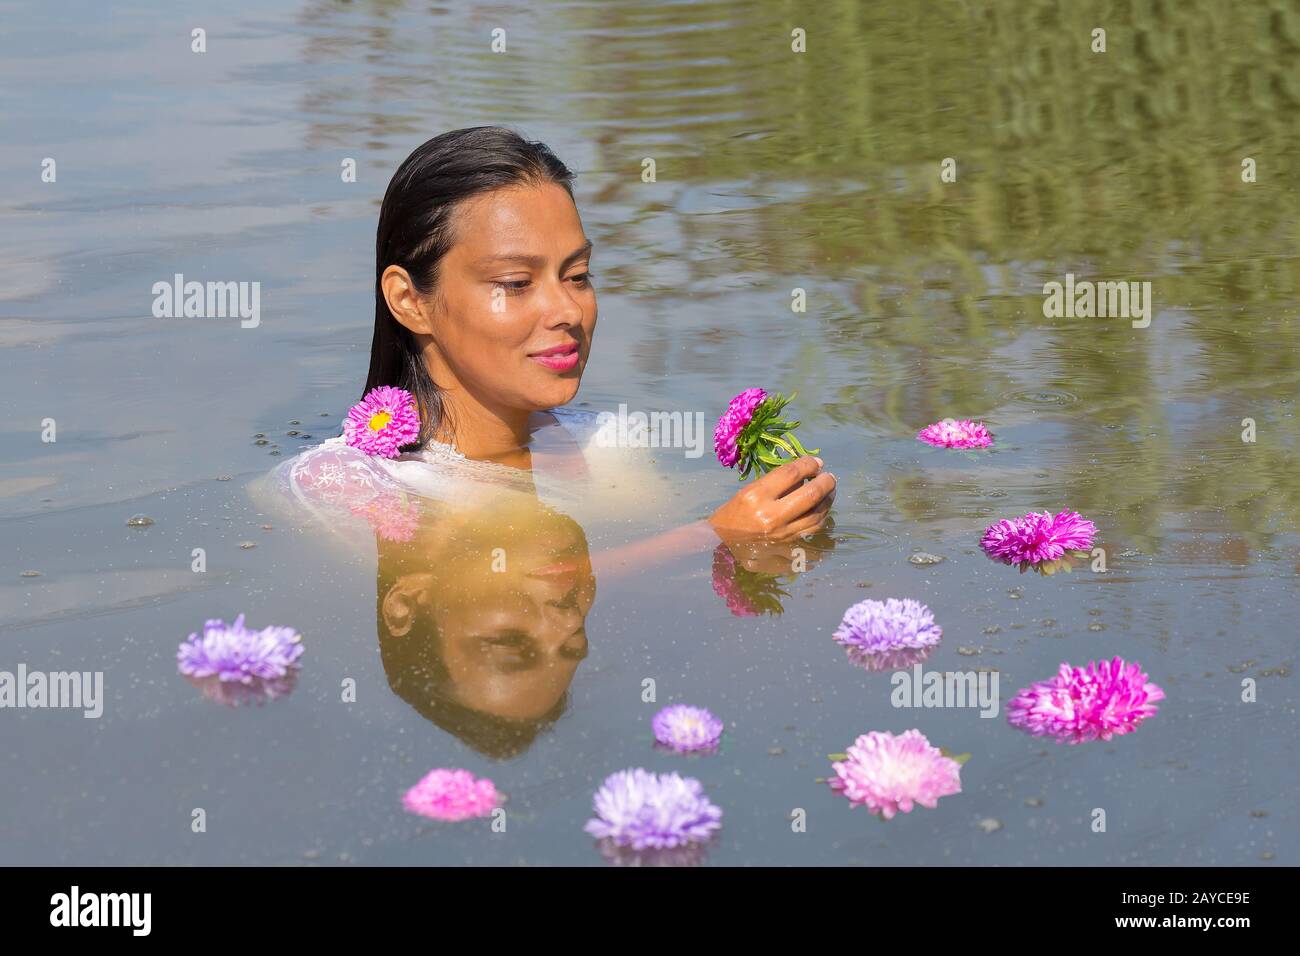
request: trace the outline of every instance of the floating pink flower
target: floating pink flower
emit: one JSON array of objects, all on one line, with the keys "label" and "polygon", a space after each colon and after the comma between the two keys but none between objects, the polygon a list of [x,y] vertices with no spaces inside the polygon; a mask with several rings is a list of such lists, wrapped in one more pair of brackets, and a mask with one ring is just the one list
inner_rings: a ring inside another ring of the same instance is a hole
[{"label": "floating pink flower", "polygon": [[1034,736],[1052,736],[1059,742],[1080,743],[1097,739],[1107,740],[1133,731],[1142,721],[1156,713],[1155,702],[1165,698],[1163,690],[1147,680],[1138,663],[1126,663],[1118,656],[1109,661],[1091,662],[1083,669],[1062,662],[1057,676],[1020,690],[1008,706],[1008,722]]},{"label": "floating pink flower", "polygon": [[386,458],[398,458],[401,447],[419,440],[420,422],[417,404],[410,392],[390,386],[380,386],[367,393],[361,401],[350,409],[343,425],[345,443],[366,453]]},{"label": "floating pink flower", "polygon": [[915,804],[934,809],[939,798],[961,792],[959,762],[936,749],[919,730],[913,729],[896,736],[888,732],[873,732],[860,736],[848,750],[845,760],[833,763],[834,776],[827,781],[832,789],[848,798],[852,806],[865,806],[871,812],[890,820],[899,811],[909,813]]},{"label": "floating pink flower", "polygon": [[724,729],[724,723],[707,709],[684,705],[672,705],[659,711],[652,720],[652,728],[656,741],[663,746],[680,753],[711,750],[716,748]]},{"label": "floating pink flower", "polygon": [[429,818],[444,821],[457,821],[490,815],[503,801],[490,779],[476,779],[468,770],[439,768],[431,771],[403,795],[402,803],[407,811]]},{"label": "floating pink flower", "polygon": [[726,467],[741,467],[740,479],[744,481],[754,469],[763,474],[796,457],[815,454],[819,449],[805,450],[794,433],[800,422],[780,419],[780,413],[796,396],[770,395],[762,388],[750,388],[735,396],[715,427],[714,440],[717,459]]},{"label": "floating pink flower", "polygon": [[1022,517],[1010,520],[1004,519],[986,529],[981,542],[981,547],[989,557],[1007,564],[1020,564],[1024,568],[1040,562],[1060,559],[1069,551],[1086,551],[1091,548],[1096,532],[1096,526],[1073,511],[1063,511],[1054,516],[1050,512],[1026,514]]},{"label": "floating pink flower", "polygon": [[993,443],[993,437],[983,423],[966,420],[945,419],[928,426],[919,432],[917,436],[918,440],[937,447],[966,449],[990,447]]}]

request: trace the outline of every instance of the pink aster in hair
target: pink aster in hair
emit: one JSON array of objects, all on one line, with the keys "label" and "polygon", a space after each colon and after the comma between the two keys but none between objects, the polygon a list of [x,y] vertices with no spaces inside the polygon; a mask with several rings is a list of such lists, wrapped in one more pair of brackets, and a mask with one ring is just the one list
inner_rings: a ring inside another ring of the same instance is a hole
[{"label": "pink aster in hair", "polygon": [[937,447],[966,449],[990,447],[993,443],[993,437],[983,423],[966,420],[945,419],[928,426],[920,431],[917,436],[918,440]]},{"label": "pink aster in hair", "polygon": [[844,760],[833,762],[834,775],[827,781],[832,789],[848,798],[853,807],[862,806],[888,820],[899,812],[910,813],[915,804],[934,809],[939,798],[961,792],[959,761],[945,755],[918,730],[913,729],[896,736],[888,732],[873,732],[860,736],[848,750]]},{"label": "pink aster in hair", "polygon": [[351,408],[343,424],[344,443],[366,453],[386,458],[397,458],[401,448],[418,440],[420,433],[420,422],[417,404],[411,393],[399,388],[388,386],[379,386],[365,395],[361,402]]},{"label": "pink aster in hair", "polygon": [[1020,564],[1022,570],[1033,564],[1060,559],[1069,551],[1087,551],[1092,545],[1097,527],[1074,511],[1063,511],[1054,516],[1050,512],[1026,514],[1022,517],[1010,520],[1004,519],[987,528],[980,543],[982,548],[989,557],[1007,564]]},{"label": "pink aster in hair", "polygon": [[1014,726],[1036,736],[1050,736],[1061,742],[1076,744],[1097,739],[1107,740],[1133,731],[1144,720],[1158,711],[1155,702],[1165,698],[1163,690],[1147,680],[1138,663],[1127,663],[1117,656],[1110,661],[1090,662],[1085,669],[1062,663],[1054,679],[1037,682],[1019,691],[1008,706],[1008,721]]},{"label": "pink aster in hair", "polygon": [[468,770],[439,768],[431,771],[403,795],[402,804],[407,811],[436,820],[457,821],[488,815],[501,804],[502,798],[491,781],[485,778],[477,780]]},{"label": "pink aster in hair", "polygon": [[794,394],[787,398],[779,394],[770,395],[762,388],[750,388],[735,396],[717,423],[714,435],[715,452],[720,463],[727,467],[741,466],[740,479],[745,480],[754,469],[764,473],[796,457],[814,454],[819,450],[806,451],[792,431],[801,423],[780,419],[780,412],[795,398]]},{"label": "pink aster in hair", "polygon": [[652,728],[656,741],[662,746],[679,753],[715,750],[724,729],[724,723],[707,709],[680,704],[667,707],[659,711],[652,720]]}]

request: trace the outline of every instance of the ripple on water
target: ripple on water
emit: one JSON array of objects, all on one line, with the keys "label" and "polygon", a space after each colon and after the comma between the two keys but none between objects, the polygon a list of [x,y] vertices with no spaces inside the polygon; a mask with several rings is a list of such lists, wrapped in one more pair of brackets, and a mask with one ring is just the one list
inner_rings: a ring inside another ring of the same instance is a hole
[{"label": "ripple on water", "polygon": [[1000,402],[1035,408],[1064,407],[1076,404],[1079,400],[1078,396],[1064,390],[1048,388],[1038,388],[1034,389],[1018,389],[1004,393],[1000,397]]}]

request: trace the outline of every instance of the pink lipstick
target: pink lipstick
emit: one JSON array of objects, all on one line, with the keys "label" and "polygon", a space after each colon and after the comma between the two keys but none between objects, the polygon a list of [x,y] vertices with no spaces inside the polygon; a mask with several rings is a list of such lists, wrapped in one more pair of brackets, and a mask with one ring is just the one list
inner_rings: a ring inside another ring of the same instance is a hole
[{"label": "pink lipstick", "polygon": [[580,352],[578,344],[573,341],[565,344],[556,346],[537,352],[528,354],[531,359],[552,370],[562,372],[575,368],[580,358]]}]

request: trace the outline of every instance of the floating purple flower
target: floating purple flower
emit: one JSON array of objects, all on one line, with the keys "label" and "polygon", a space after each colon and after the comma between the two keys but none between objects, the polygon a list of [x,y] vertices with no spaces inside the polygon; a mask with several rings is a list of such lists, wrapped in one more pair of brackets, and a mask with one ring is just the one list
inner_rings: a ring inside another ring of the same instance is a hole
[{"label": "floating purple flower", "polygon": [[848,749],[845,760],[833,763],[834,776],[827,780],[832,789],[848,798],[853,807],[862,806],[888,820],[901,811],[908,814],[916,805],[934,809],[939,798],[961,792],[960,763],[933,746],[919,730],[913,729],[896,736],[888,732],[872,732],[858,737],[853,746]]},{"label": "floating purple flower", "polygon": [[401,447],[419,440],[420,422],[417,403],[411,393],[399,388],[388,386],[380,386],[367,393],[359,403],[350,409],[343,424],[344,443],[365,453],[386,458],[398,458]]},{"label": "floating purple flower", "polygon": [[585,825],[584,831],[600,840],[608,839],[618,846],[636,850],[669,849],[707,841],[721,826],[722,811],[707,799],[698,780],[669,773],[658,775],[640,768],[612,773],[594,796],[595,817]]},{"label": "floating purple flower", "polygon": [[666,707],[659,711],[652,720],[652,727],[655,738],[658,743],[678,753],[715,749],[724,730],[724,723],[707,709],[678,704]]},{"label": "floating purple flower", "polygon": [[918,433],[917,439],[936,447],[967,449],[990,447],[993,443],[993,437],[983,423],[966,420],[945,419],[928,426]]},{"label": "floating purple flower", "polygon": [[244,626],[245,615],[240,614],[230,626],[219,619],[206,621],[202,634],[192,634],[178,649],[178,670],[187,677],[201,679],[215,677],[224,682],[237,682],[248,685],[256,681],[276,681],[284,679],[300,666],[298,660],[304,651],[300,636],[291,627],[270,626],[256,632]]},{"label": "floating purple flower", "polygon": [[835,641],[848,648],[871,654],[909,649],[933,648],[941,641],[942,629],[935,623],[933,614],[927,606],[915,600],[890,598],[884,601],[865,599],[846,610],[841,623],[833,635]]},{"label": "floating purple flower", "polygon": [[1091,548],[1096,532],[1096,526],[1073,511],[1063,511],[1054,516],[1050,512],[1026,514],[1022,517],[1010,520],[1004,519],[987,528],[980,543],[982,548],[989,557],[1007,564],[1020,564],[1022,570],[1040,562],[1055,561],[1071,551],[1086,551]]},{"label": "floating purple flower", "polygon": [[796,457],[815,454],[819,449],[806,450],[793,433],[799,422],[779,419],[780,413],[795,396],[770,395],[762,388],[750,388],[735,396],[717,423],[714,434],[715,452],[720,463],[727,467],[741,466],[740,480],[745,480],[754,469],[764,473]]},{"label": "floating purple flower", "polygon": [[491,781],[485,778],[477,779],[468,770],[438,768],[431,771],[403,795],[402,804],[407,811],[429,818],[444,821],[457,821],[490,815],[502,802],[502,798]]},{"label": "floating purple flower", "polygon": [[1149,682],[1137,663],[1127,663],[1118,656],[1109,661],[1091,662],[1083,669],[1063,663],[1054,679],[1037,682],[1019,691],[1008,705],[1008,721],[1014,726],[1036,736],[1050,736],[1061,742],[1076,744],[1096,739],[1109,740],[1114,736],[1130,733],[1144,720],[1157,712],[1155,702],[1165,698],[1162,688]]}]

